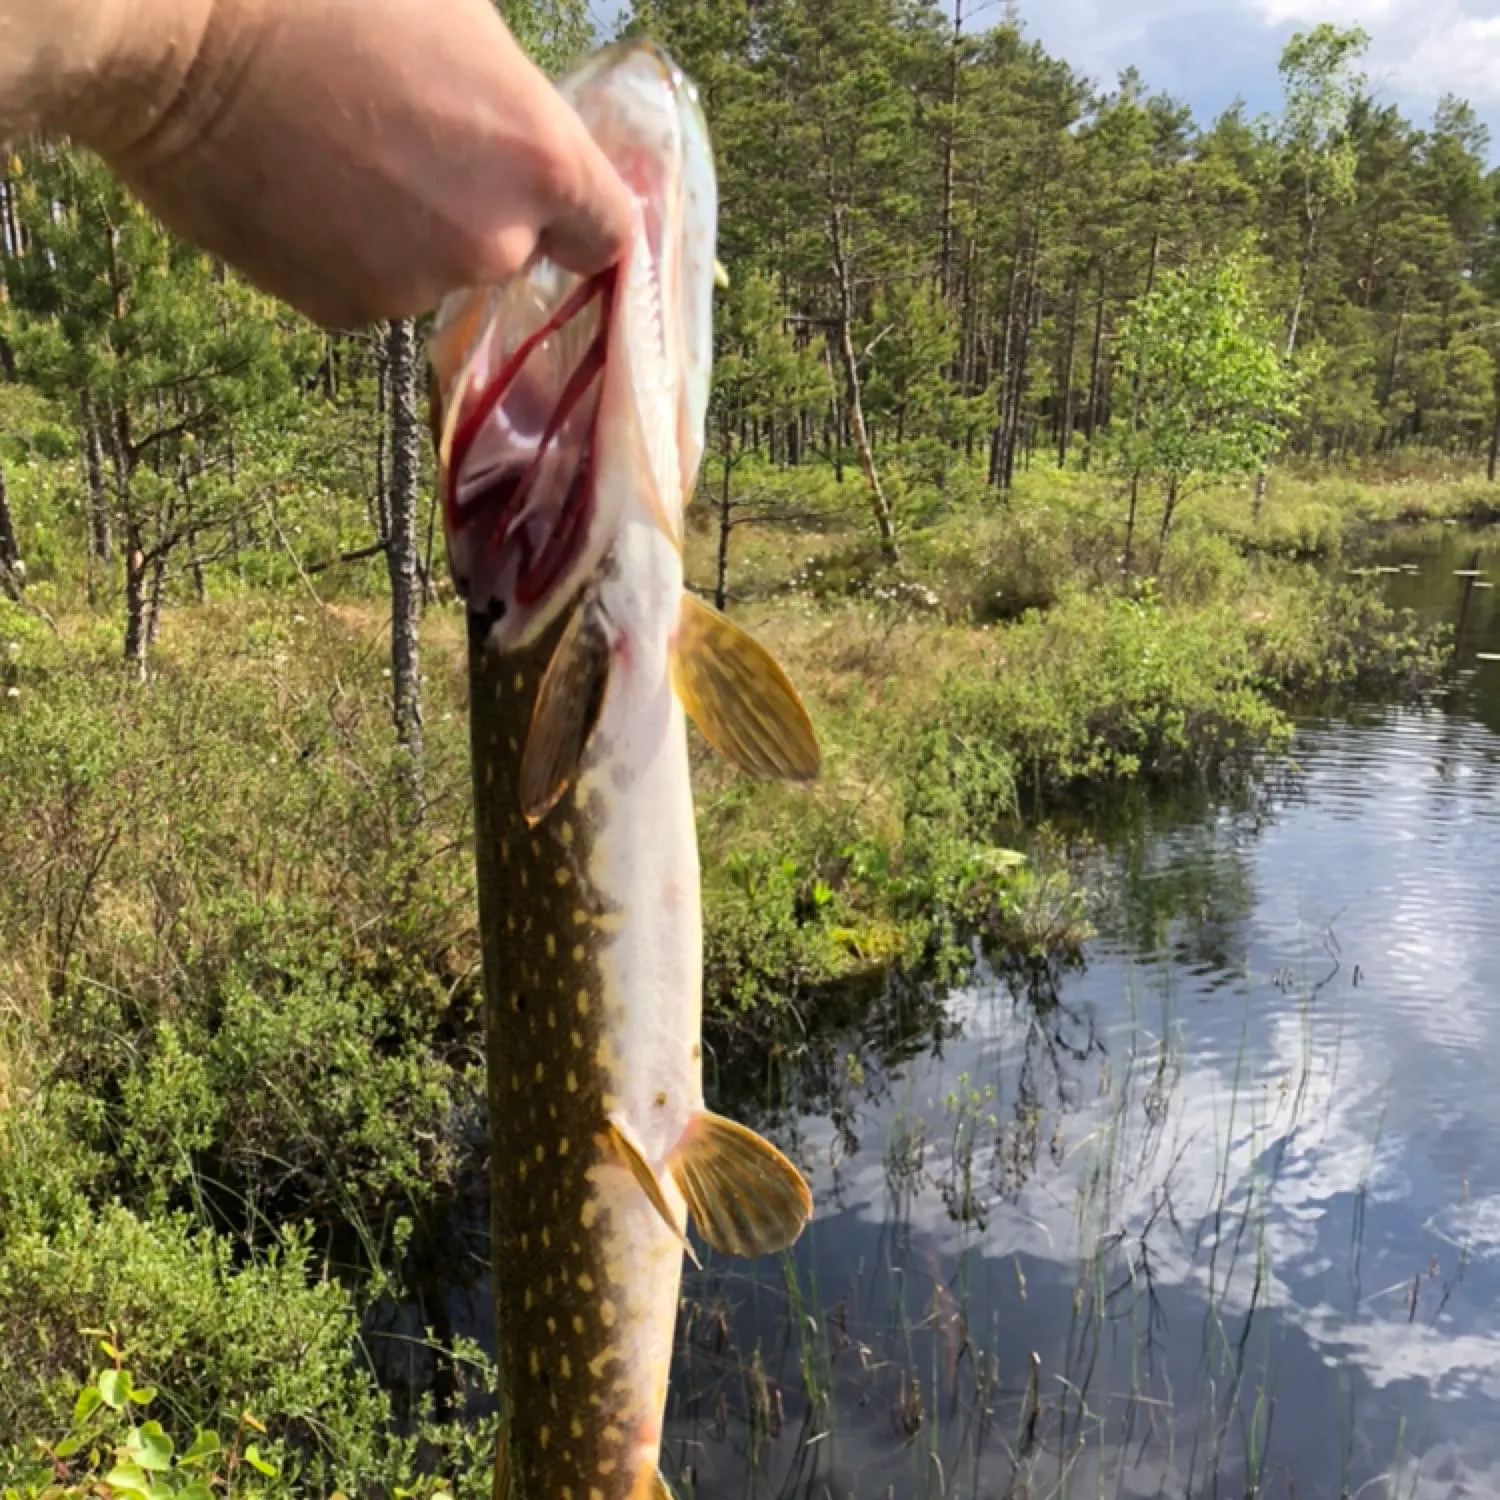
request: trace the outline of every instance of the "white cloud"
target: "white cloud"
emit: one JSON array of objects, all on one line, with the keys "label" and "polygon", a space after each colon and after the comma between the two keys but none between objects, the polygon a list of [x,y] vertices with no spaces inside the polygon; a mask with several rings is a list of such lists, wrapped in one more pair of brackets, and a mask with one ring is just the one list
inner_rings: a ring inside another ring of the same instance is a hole
[{"label": "white cloud", "polygon": [[1255,110],[1275,110],[1280,99],[1276,62],[1290,33],[1326,21],[1341,25],[1361,24],[1372,36],[1364,67],[1376,92],[1424,124],[1441,95],[1451,92],[1469,100],[1494,129],[1500,126],[1500,0],[1022,0],[1021,13],[1028,30],[1052,51],[1107,87],[1125,66],[1139,66],[1150,86],[1165,88],[1188,102],[1205,121],[1240,96]]},{"label": "white cloud", "polygon": [[[1392,88],[1426,99],[1435,99],[1448,91],[1468,99],[1477,106],[1500,102],[1500,15],[1442,16],[1435,24],[1430,15],[1410,27],[1412,48],[1401,60],[1391,63]],[[1440,13],[1452,11],[1453,7],[1439,7]]]},{"label": "white cloud", "polygon": [[1367,30],[1403,10],[1403,0],[1327,0],[1324,4],[1317,0],[1251,0],[1250,9],[1269,25],[1292,23],[1300,27],[1326,22],[1342,26],[1363,25]]}]

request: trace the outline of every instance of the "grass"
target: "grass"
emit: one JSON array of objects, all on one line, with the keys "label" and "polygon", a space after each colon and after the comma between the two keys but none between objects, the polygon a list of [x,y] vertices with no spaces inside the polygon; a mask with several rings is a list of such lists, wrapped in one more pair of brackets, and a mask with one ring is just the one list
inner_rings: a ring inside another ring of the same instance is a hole
[{"label": "grass", "polygon": [[[145,685],[122,671],[111,598],[87,605],[75,537],[64,523],[39,536],[36,505],[62,483],[40,458],[16,480],[36,582],[24,608],[0,603],[0,868],[0,1014],[0,1320],[15,1372],[0,1406],[0,1433],[65,1431],[78,1388],[96,1376],[102,1328],[141,1381],[162,1382],[162,1422],[184,1448],[200,1425],[231,1430],[249,1405],[280,1468],[267,1493],[406,1489],[439,1472],[471,1494],[483,1480],[460,1397],[485,1380],[434,1335],[430,1349],[460,1394],[447,1408],[401,1411],[360,1350],[360,1312],[382,1296],[424,1295],[443,1276],[483,1146],[481,1060],[461,614],[445,604],[423,626],[430,819],[408,836],[389,722],[379,564],[309,578],[285,567],[213,572],[207,604],[174,599]],[[980,950],[997,969],[1034,984],[1080,955],[1086,909],[1050,814],[1139,782],[1212,784],[1244,776],[1287,742],[1287,705],[1303,696],[1422,686],[1442,649],[1381,606],[1374,585],[1310,567],[1214,521],[1215,496],[1187,515],[1154,576],[1119,586],[1116,502],[1087,478],[1034,472],[1003,507],[962,474],[943,491],[891,479],[904,527],[901,569],[875,570],[856,490],[826,473],[745,467],[741,495],[768,519],[735,530],[731,611],[771,645],[805,695],[824,746],[825,777],[811,790],[747,785],[693,740],[706,917],[705,979],[714,1085],[784,1120],[794,1106],[847,1118],[863,1088],[882,1086],[947,1027],[942,987],[971,974]],[[922,1474],[953,1476],[952,1423],[927,1371],[906,1373],[898,1424],[927,1433]],[[1029,1367],[1018,1399],[987,1364],[976,1388],[1004,1408],[1015,1463],[1048,1433],[1048,1407]],[[841,1343],[821,1332],[814,1288],[793,1331],[798,1367],[839,1407]],[[952,1201],[978,1205],[985,1191],[968,1173],[988,1129],[986,1110],[966,1105],[946,1124]],[[1003,1173],[1020,1182],[1052,1148],[1038,1106],[1006,1128]],[[764,1450],[786,1441],[768,1348],[743,1378]],[[689,572],[699,586],[712,580],[712,515],[693,512]],[[851,1032],[890,1041],[890,1077],[838,1047]],[[1057,1047],[1058,1012],[1036,1002],[1038,1044]],[[937,1152],[938,1122],[913,1125],[913,1152]],[[907,1349],[920,1349],[928,1313],[908,1313]],[[864,1368],[855,1387],[874,1398],[886,1376]],[[1002,1441],[986,1416],[963,1441]]]}]

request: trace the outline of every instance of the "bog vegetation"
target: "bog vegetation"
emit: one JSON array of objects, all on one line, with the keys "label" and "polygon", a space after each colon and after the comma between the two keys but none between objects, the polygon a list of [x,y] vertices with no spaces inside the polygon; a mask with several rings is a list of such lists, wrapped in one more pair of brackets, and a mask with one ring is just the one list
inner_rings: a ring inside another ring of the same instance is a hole
[{"label": "bog vegetation", "polygon": [[[1135,75],[1090,82],[1007,22],[982,28],[922,0],[642,0],[628,24],[658,36],[699,83],[719,154],[725,265],[709,452],[692,518],[691,580],[765,637],[806,692],[826,753],[814,794],[748,785],[697,755],[714,1054],[722,1061],[815,1053],[851,997],[895,967],[940,983],[962,975],[980,939],[998,964],[1053,964],[1076,955],[1087,917],[1045,818],[1062,801],[1142,779],[1242,775],[1285,742],[1291,701],[1354,690],[1419,691],[1441,664],[1443,644],[1390,612],[1347,564],[1364,529],[1403,518],[1489,514],[1500,425],[1500,199],[1474,112],[1454,98],[1417,123],[1369,95],[1359,32],[1319,26],[1287,46],[1279,116],[1198,121]],[[481,1494],[489,1367],[450,1329],[443,1295],[462,1211],[482,1177],[483,1118],[461,618],[445,580],[422,417],[420,326],[321,334],[166,234],[84,153],[48,142],[16,146],[0,175],[0,1339],[0,1476],[15,1494],[327,1493]],[[535,54],[552,64],[592,43],[578,0],[534,0],[506,11]],[[416,1343],[380,1331],[393,1302],[418,1308]]]}]

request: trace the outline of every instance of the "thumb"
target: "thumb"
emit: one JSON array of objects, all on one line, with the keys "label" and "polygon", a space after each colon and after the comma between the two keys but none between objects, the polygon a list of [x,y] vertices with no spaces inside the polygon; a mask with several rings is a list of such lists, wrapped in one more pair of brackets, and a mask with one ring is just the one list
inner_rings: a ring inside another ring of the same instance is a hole
[{"label": "thumb", "polygon": [[554,214],[542,225],[539,237],[543,252],[566,269],[585,277],[603,270],[622,258],[632,239],[639,210],[634,195],[576,116],[568,145],[571,169]]}]

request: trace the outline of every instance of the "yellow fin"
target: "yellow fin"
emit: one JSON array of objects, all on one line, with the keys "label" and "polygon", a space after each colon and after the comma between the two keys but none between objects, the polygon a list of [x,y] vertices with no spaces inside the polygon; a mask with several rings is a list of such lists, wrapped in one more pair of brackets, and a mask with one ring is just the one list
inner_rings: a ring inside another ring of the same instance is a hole
[{"label": "yellow fin", "polygon": [[683,592],[672,650],[672,677],[675,690],[689,715],[715,749],[743,770],[765,779],[811,780],[818,775],[821,755],[811,723],[794,687],[769,652],[735,624],[691,593]]},{"label": "yellow fin", "polygon": [[587,596],[575,610],[554,651],[537,694],[520,770],[520,794],[523,815],[532,827],[546,816],[572,781],[600,715],[608,678],[610,651],[602,623]]},{"label": "yellow fin", "polygon": [[762,1137],[742,1125],[705,1111],[695,1118],[670,1159],[670,1169],[689,1206],[695,1227],[709,1244],[723,1252],[752,1258],[784,1249],[795,1242],[812,1213],[811,1192],[799,1171],[782,1153]]},{"label": "yellow fin", "polygon": [[701,1268],[701,1264],[684,1230],[676,1224],[657,1175],[646,1159],[633,1132],[622,1116],[614,1115],[609,1118],[608,1129],[610,1144],[623,1165],[627,1167],[664,1222],[679,1240],[695,1267]]}]

